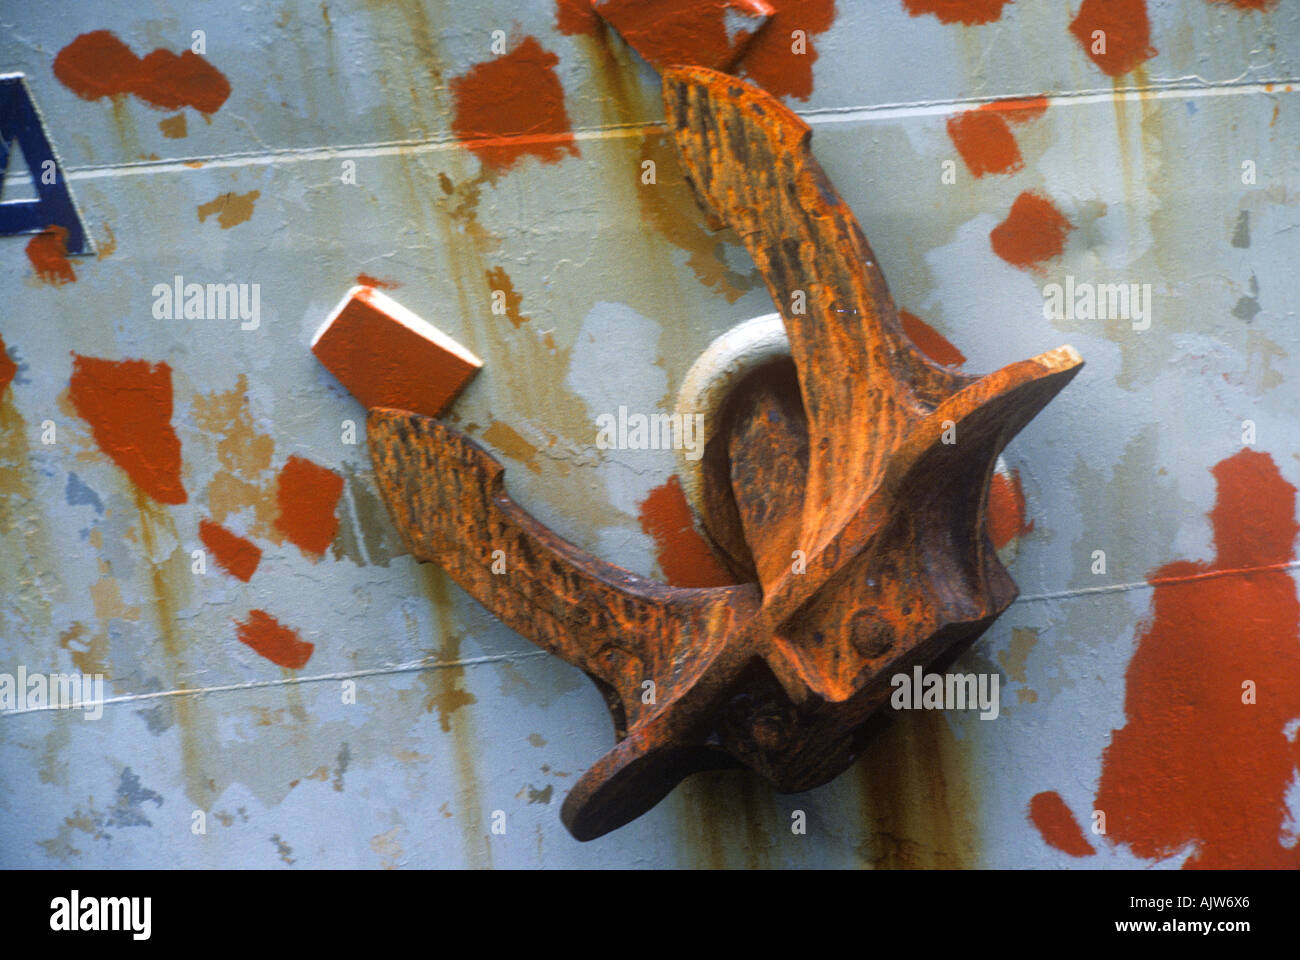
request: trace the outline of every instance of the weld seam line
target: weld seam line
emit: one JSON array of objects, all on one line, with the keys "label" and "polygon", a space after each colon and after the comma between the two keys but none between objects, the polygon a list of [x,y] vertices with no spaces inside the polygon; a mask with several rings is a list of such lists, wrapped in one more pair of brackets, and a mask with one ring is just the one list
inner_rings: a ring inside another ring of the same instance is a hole
[{"label": "weld seam line", "polygon": [[[452,661],[416,662],[381,668],[301,677],[284,678],[214,686],[130,694],[106,698],[101,702],[104,706],[181,696],[192,696],[331,681],[339,681],[363,677],[391,675],[522,660],[550,656],[549,651],[539,650],[524,653],[495,655]],[[76,708],[48,706],[0,711],[0,717],[70,709],[86,709],[84,705]]]},{"label": "weld seam line", "polygon": [[[292,162],[373,157],[473,148],[476,144],[538,142],[591,141],[666,132],[667,126],[663,121],[615,125],[555,135],[494,138],[478,141],[460,141],[450,134],[419,140],[384,141],[340,147],[288,147],[257,153],[232,153],[212,156],[112,164],[94,164],[66,167],[65,172],[68,180],[89,180],[113,176]],[[1274,80],[1210,85],[1176,84],[1103,90],[1074,91],[1042,97],[1050,105],[1101,102],[1120,96],[1126,99],[1170,99],[1184,95],[1215,96],[1257,93],[1275,96],[1287,92],[1277,87],[1300,80]],[[1037,94],[1026,94],[985,98],[966,98],[879,105],[823,108],[798,114],[812,126],[850,122],[857,118],[879,118],[915,116],[952,112],[956,108],[1014,100],[1039,99]]]},{"label": "weld seam line", "polygon": [[1284,562],[1250,567],[1214,569],[1178,577],[1162,577],[1131,583],[1107,585],[1074,589],[1021,597],[1015,603],[1029,603],[1048,600],[1063,599],[1082,595],[1124,592],[1139,589],[1153,589],[1157,587],[1229,576],[1247,576],[1260,573],[1289,571],[1300,567],[1300,559]]}]

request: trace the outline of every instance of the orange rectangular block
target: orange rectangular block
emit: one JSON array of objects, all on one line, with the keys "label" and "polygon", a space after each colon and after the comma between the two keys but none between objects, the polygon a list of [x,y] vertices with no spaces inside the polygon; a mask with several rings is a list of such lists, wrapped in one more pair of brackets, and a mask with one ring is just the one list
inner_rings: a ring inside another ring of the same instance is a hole
[{"label": "orange rectangular block", "polygon": [[471,351],[385,294],[368,286],[353,287],[311,340],[311,349],[319,361],[366,407],[391,407],[436,417],[445,410],[483,364]]}]

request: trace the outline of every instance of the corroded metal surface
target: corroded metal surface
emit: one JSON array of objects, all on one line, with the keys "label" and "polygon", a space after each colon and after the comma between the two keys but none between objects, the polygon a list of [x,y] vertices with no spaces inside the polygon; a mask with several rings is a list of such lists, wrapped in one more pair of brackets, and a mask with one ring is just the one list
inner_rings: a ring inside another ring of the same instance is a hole
[{"label": "corroded metal surface", "polygon": [[927,359],[903,335],[892,299],[858,224],[810,153],[808,126],[764,91],[703,68],[670,68],[663,78],[668,117],[688,181],[713,222],[734,228],[759,266],[785,323],[802,398],[778,414],[770,390],[734,426],[728,455],[734,512],[722,511],[705,522],[715,532],[738,514],[741,528],[714,537],[748,547],[759,582],[743,587],[688,591],[648,582],[572,547],[522,511],[505,494],[502,467],[461,434],[431,418],[381,408],[370,413],[368,432],[376,475],[399,530],[418,559],[437,563],[500,619],[539,645],[587,671],[606,694],[619,743],[580,779],[565,801],[564,822],[579,840],[592,840],[642,814],[690,773],[739,761],[790,793],[820,785],[844,771],[861,749],[863,724],[886,699],[892,675],[963,650],[1015,597],[1015,588],[990,545],[985,514],[990,477],[1000,450],[1076,373],[1083,361],[1067,346],[981,378],[947,371]]},{"label": "corroded metal surface", "polygon": [[[677,513],[653,513],[680,470],[678,450],[595,449],[595,417],[619,409],[669,413],[695,359],[736,323],[774,309],[761,277],[734,231],[706,230],[665,126],[660,76],[613,30],[562,15],[579,0],[291,0],[239,5],[101,0],[95,4],[8,3],[0,36],[0,71],[22,71],[98,254],[57,263],[26,236],[0,238],[0,543],[0,672],[101,673],[107,702],[98,721],[74,711],[0,711],[0,865],[7,867],[919,867],[1174,868],[1195,854],[1258,864],[1293,851],[1296,690],[1294,605],[1297,569],[1295,548],[1248,551],[1219,494],[1282,536],[1295,496],[1257,469],[1236,471],[1249,419],[1255,454],[1299,486],[1295,244],[1300,175],[1300,5],[1235,2],[977,3],[935,3],[774,1],[781,30],[807,29],[806,87],[782,100],[813,128],[817,159],[866,230],[898,306],[961,348],[934,354],[961,371],[985,371],[1070,341],[1089,366],[1003,453],[1009,483],[992,483],[991,531],[1022,596],[948,669],[1000,679],[1001,715],[987,723],[974,711],[894,711],[853,768],[816,791],[785,796],[745,769],[698,773],[643,817],[593,843],[574,843],[556,812],[578,775],[612,743],[605,700],[580,671],[504,626],[432,564],[416,564],[392,525],[371,473],[362,408],[307,351],[314,330],[354,282],[375,282],[484,359],[449,422],[505,465],[511,498],[574,545],[648,579],[685,582]],[[104,451],[71,402],[72,355],[169,364],[186,504],[152,501]],[[511,54],[526,36],[551,55],[574,140],[558,149],[503,121],[497,147],[520,142],[518,163],[496,168],[457,137],[454,82],[501,58],[490,46],[499,29]],[[132,92],[88,99],[61,81],[53,65],[82,35],[109,30],[137,57],[188,51],[201,28],[208,62],[230,82],[227,101],[163,110]],[[311,460],[345,482],[310,554],[279,532],[276,478],[292,456]],[[183,279],[261,285],[261,324],[152,315],[152,289]],[[1085,7],[1146,8],[1145,61],[1115,77],[1095,61],[1070,24]],[[1056,253],[1025,266],[1006,260],[991,240],[1024,192],[1048,198],[1071,225]],[[1120,317],[1044,312],[1044,287],[1150,283],[1146,329]],[[191,566],[208,522],[255,542],[262,558],[250,580]],[[264,610],[315,648],[301,669],[273,663],[239,639],[251,609]],[[1262,678],[1258,703],[1183,729],[1151,727],[1167,704],[1238,704],[1207,685]],[[737,67],[770,90],[771,59],[790,45],[750,46]],[[509,280],[511,316],[493,313],[490,293]],[[791,11],[830,8],[833,21],[790,23]],[[0,200],[25,195],[15,175]]]}]

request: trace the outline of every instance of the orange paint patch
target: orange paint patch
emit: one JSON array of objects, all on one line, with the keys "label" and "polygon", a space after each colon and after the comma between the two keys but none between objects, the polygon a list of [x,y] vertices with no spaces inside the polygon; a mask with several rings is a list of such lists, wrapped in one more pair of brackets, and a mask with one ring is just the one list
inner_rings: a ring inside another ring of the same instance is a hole
[{"label": "orange paint patch", "polygon": [[1032,531],[1034,527],[1032,522],[1026,522],[1026,503],[1018,471],[1013,471],[1009,480],[1004,473],[996,472],[992,475],[987,503],[987,515],[989,534],[995,548],[1000,549],[1017,537]]},{"label": "orange paint patch", "polygon": [[529,154],[545,162],[558,162],[564,154],[579,155],[564,102],[564,91],[554,70],[559,58],[539,45],[534,37],[525,37],[511,52],[472,67],[466,74],[451,79],[450,88],[454,102],[453,132],[487,167],[506,171]]},{"label": "orange paint patch", "polygon": [[929,14],[936,16],[941,23],[960,23],[966,25],[977,25],[996,21],[1001,17],[1003,10],[1013,0],[902,0],[904,9],[913,17]]},{"label": "orange paint patch", "polygon": [[966,361],[966,357],[949,341],[944,336],[911,312],[901,309],[898,314],[905,333],[915,346],[930,359],[939,364],[958,367]]},{"label": "orange paint patch", "polygon": [[654,539],[657,549],[657,560],[668,584],[681,587],[710,587],[731,585],[737,581],[726,570],[694,526],[691,512],[678,478],[675,474],[663,484],[653,489],[640,506],[639,519],[642,530]]},{"label": "orange paint patch", "polygon": [[0,394],[2,394],[12,381],[16,375],[17,371],[17,367],[13,360],[9,357],[3,337],[0,337]]},{"label": "orange paint patch", "polygon": [[994,252],[1008,263],[1021,268],[1031,267],[1061,254],[1064,250],[1066,234],[1075,227],[1056,208],[1050,200],[1036,193],[1022,192],[1014,202],[1005,220],[991,231],[990,238]]},{"label": "orange paint patch", "polygon": [[485,272],[486,279],[493,301],[493,313],[497,312],[497,300],[499,294],[504,302],[505,315],[517,330],[523,323],[529,322],[530,318],[520,313],[520,307],[523,297],[514,290],[511,279],[502,267],[496,267]]},{"label": "orange paint patch", "polygon": [[237,579],[248,582],[260,563],[262,550],[250,541],[234,534],[218,524],[205,519],[199,523],[199,534],[203,543],[214,556],[220,566]]},{"label": "orange paint patch", "polygon": [[339,524],[335,511],[343,490],[344,480],[339,475],[304,458],[295,455],[290,457],[280,472],[277,481],[277,502],[280,510],[275,523],[276,528],[304,551],[319,555],[327,549],[337,533]]},{"label": "orange paint patch", "polygon": [[1095,850],[1083,834],[1072,813],[1056,791],[1046,791],[1033,796],[1029,806],[1029,818],[1038,829],[1045,842],[1057,849],[1076,857],[1095,855]]},{"label": "orange paint patch", "polygon": [[597,35],[600,30],[600,19],[592,7],[592,0],[556,0],[556,28],[562,33],[568,35]]},{"label": "orange paint patch", "polygon": [[76,276],[72,266],[67,258],[66,241],[68,232],[63,226],[51,225],[31,238],[25,247],[27,256],[38,277],[46,282],[57,286],[67,282],[76,282]]},{"label": "orange paint patch", "polygon": [[[1095,807],[1106,812],[1108,835],[1143,858],[1165,858],[1192,844],[1193,852],[1185,868],[1300,868],[1300,847],[1284,848],[1280,840],[1287,817],[1286,797],[1300,758],[1300,744],[1285,732],[1300,715],[1300,610],[1294,578],[1286,568],[1297,532],[1294,487],[1284,480],[1269,454],[1245,450],[1213,467],[1218,494],[1211,514],[1217,557],[1208,563],[1173,562],[1147,578],[1154,585],[1153,614],[1126,672],[1125,727],[1115,731],[1105,752]],[[1252,698],[1242,689],[1248,680],[1254,685]]]},{"label": "orange paint patch", "polygon": [[1021,125],[1042,115],[1049,105],[1045,98],[996,100],[953,116],[947,122],[947,130],[970,172],[977,177],[990,173],[1009,173],[1024,168],[1018,144],[1008,123]]},{"label": "orange paint patch", "polygon": [[299,669],[307,663],[314,651],[314,645],[301,639],[297,632],[283,625],[262,610],[251,610],[246,621],[236,621],[238,639],[265,658],[280,666],[291,669]]},{"label": "orange paint patch", "polygon": [[95,442],[128,476],[139,489],[160,503],[179,504],[188,500],[181,480],[181,444],[171,424],[173,404],[171,369],[166,363],[151,364],[141,360],[112,361],[74,354],[74,363],[68,395],[78,414],[91,426]]},{"label": "orange paint patch", "polygon": [[440,416],[483,364],[481,360],[448,336],[373,287],[354,287],[313,338],[311,348],[316,357],[364,406],[403,409],[430,416]]},{"label": "orange paint patch", "polygon": [[1023,169],[1023,161],[1018,145],[1005,119],[998,113],[978,108],[950,117],[947,122],[947,131],[972,176],[981,177],[988,173],[1003,174]]},{"label": "orange paint patch", "polygon": [[57,79],[83,99],[94,100],[107,96],[133,94],[154,108],[172,111],[188,106],[206,114],[213,114],[224,104],[231,91],[228,79],[202,56],[187,50],[178,55],[159,48],[140,59],[109,30],[99,30],[81,35],[60,51],[53,64],[53,71]]},{"label": "orange paint patch", "polygon": [[[740,74],[774,95],[807,100],[814,90],[813,65],[818,57],[812,37],[831,28],[835,17],[835,0],[768,0],[775,11],[766,25],[750,42],[739,63]],[[807,38],[805,53],[794,53],[792,35],[795,30],[802,30]]]},{"label": "orange paint patch", "polygon": [[1150,25],[1145,0],[1084,0],[1077,15],[1068,28],[1094,63],[1105,73],[1113,77],[1124,75],[1159,52],[1151,44]]},{"label": "orange paint patch", "polygon": [[[597,7],[598,13],[651,65],[660,70],[670,65],[694,65],[722,71],[729,70],[747,44],[773,11],[772,6],[762,0],[603,0]],[[737,21],[746,25],[739,28]]]},{"label": "orange paint patch", "polygon": [[381,279],[365,273],[360,273],[356,275],[355,282],[357,285],[381,289],[396,289],[401,286],[399,282]]}]

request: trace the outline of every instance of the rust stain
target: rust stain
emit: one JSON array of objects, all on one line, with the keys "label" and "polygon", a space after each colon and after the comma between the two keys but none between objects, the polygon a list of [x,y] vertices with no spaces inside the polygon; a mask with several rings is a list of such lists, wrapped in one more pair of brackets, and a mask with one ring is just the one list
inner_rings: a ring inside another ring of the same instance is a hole
[{"label": "rust stain", "polygon": [[[733,231],[715,232],[708,227],[683,175],[672,140],[665,130],[652,130],[643,135],[640,159],[628,167],[635,178],[641,219],[648,223],[665,239],[688,254],[687,264],[699,282],[718,291],[732,304],[758,283],[757,271],[752,268],[749,274],[740,274],[728,265],[724,254],[726,241],[739,242]],[[641,165],[646,159],[655,163],[656,179],[655,184],[640,184]]]},{"label": "rust stain", "polygon": [[1026,520],[1026,502],[1018,470],[1012,471],[1010,479],[1004,474],[997,471],[991,478],[987,504],[987,511],[989,534],[995,548],[1001,549],[1018,537],[1034,530],[1034,522]]},{"label": "rust stain", "polygon": [[[179,537],[173,520],[160,505],[150,500],[138,486],[132,485],[129,492],[133,495],[140,522],[140,542],[149,563],[150,584],[162,651],[169,670],[172,689],[190,689],[186,682],[183,643],[178,627],[181,622],[177,615],[182,604],[181,594],[189,585],[188,555],[179,545],[168,558],[159,559],[159,533],[178,543]],[[204,775],[201,741],[199,730],[201,703],[191,696],[173,697],[172,707],[179,732],[182,766],[185,776],[187,797],[201,809],[209,808],[216,792],[213,781]],[[169,584],[168,562],[176,558],[180,562],[172,565]]]},{"label": "rust stain", "polygon": [[967,26],[994,22],[1000,19],[1004,7],[1013,0],[902,0],[904,8],[910,16],[934,15],[942,24],[960,23]]},{"label": "rust stain", "polygon": [[1208,563],[1175,561],[1152,572],[1153,614],[1126,672],[1125,726],[1115,731],[1105,752],[1095,807],[1107,817],[1108,836],[1144,858],[1163,859],[1190,845],[1194,849],[1184,868],[1300,868],[1300,848],[1282,846],[1281,837],[1300,748],[1287,734],[1300,716],[1300,607],[1288,564],[1297,532],[1295,488],[1282,477],[1269,454],[1246,449],[1214,466],[1217,497],[1211,514],[1216,554]]},{"label": "rust stain", "polygon": [[1045,791],[1037,794],[1031,799],[1028,810],[1029,819],[1037,828],[1047,844],[1074,857],[1083,857],[1095,854],[1095,850],[1086,838],[1074,816],[1057,792]]},{"label": "rust stain", "polygon": [[438,645],[434,653],[438,664],[445,664],[423,672],[421,676],[429,691],[425,706],[427,712],[438,709],[440,730],[451,733],[457,783],[456,806],[466,861],[476,867],[492,867],[490,835],[485,830],[484,811],[478,781],[475,758],[477,752],[472,714],[460,709],[477,701],[472,693],[463,689],[465,669],[462,665],[451,666],[461,659],[461,634],[454,629],[448,578],[440,569],[431,564],[421,566],[422,578],[437,621]]},{"label": "rust stain", "polygon": [[998,661],[1013,681],[1025,684],[1028,655],[1038,640],[1038,632],[1032,629],[1013,628],[1011,642],[1008,648],[998,653]]},{"label": "rust stain", "polygon": [[107,630],[91,635],[85,624],[79,621],[73,623],[59,634],[59,647],[68,651],[75,667],[84,674],[93,675],[97,673],[106,675],[110,673],[106,662],[108,639]]},{"label": "rust stain", "polygon": [[1103,72],[1112,77],[1123,76],[1158,53],[1151,43],[1150,23],[1145,0],[1084,0],[1076,17],[1069,25],[1069,29],[1086,53]]},{"label": "rust stain", "polygon": [[274,450],[274,439],[269,435],[256,432],[248,404],[248,380],[246,374],[240,374],[233,389],[229,391],[195,396],[192,401],[192,416],[199,429],[220,436],[216,448],[216,455],[221,467],[239,475],[255,475],[270,467]]},{"label": "rust stain", "polygon": [[976,827],[979,797],[970,789],[965,747],[970,741],[956,741],[942,713],[931,711],[900,711],[884,723],[857,764],[864,822],[870,834],[859,848],[864,862],[878,869],[950,869],[979,867]]},{"label": "rust stain", "polygon": [[78,414],[91,426],[94,439],[99,448],[123,469],[140,490],[162,504],[184,504],[188,499],[181,480],[181,444],[171,424],[173,402],[170,366],[164,363],[151,364],[142,360],[113,361],[74,354],[74,362],[69,391],[71,401]]},{"label": "rust stain", "polygon": [[220,229],[228,229],[248,221],[253,216],[255,203],[260,196],[260,190],[253,190],[245,194],[225,193],[208,202],[197,207],[198,222],[205,222],[208,217],[215,213]]},{"label": "rust stain", "polygon": [[652,490],[640,505],[639,518],[641,529],[655,540],[658,562],[666,582],[677,587],[710,587],[736,584],[735,578],[729,574],[697,530],[678,477],[674,474],[664,483]]},{"label": "rust stain", "polygon": [[1057,209],[1051,200],[1039,194],[1027,191],[1017,197],[1004,221],[991,231],[990,240],[994,252],[1008,263],[1021,268],[1032,268],[1064,252],[1066,236],[1075,227]]},{"label": "rust stain", "polygon": [[282,624],[263,610],[249,610],[247,621],[236,621],[238,639],[260,655],[278,665],[290,669],[299,669],[307,663],[314,651],[314,645],[302,639],[296,631]]},{"label": "rust stain", "polygon": [[530,443],[511,427],[499,421],[493,421],[482,435],[483,440],[490,444],[507,456],[524,464],[530,471],[540,474],[543,470],[537,460],[539,448]]},{"label": "rust stain", "polygon": [[98,564],[101,578],[89,586],[89,594],[96,618],[105,622],[114,619],[137,621],[140,617],[140,609],[134,606],[128,607],[122,598],[119,580],[110,575],[109,563],[101,559]]},{"label": "rust stain", "polygon": [[54,60],[53,71],[57,79],[80,97],[89,100],[133,94],[156,109],[175,110],[188,106],[206,114],[216,113],[230,95],[231,89],[227,78],[203,57],[187,49],[179,55],[163,49],[157,49],[142,58],[137,56],[109,30],[97,30],[79,36],[61,50]]},{"label": "rust stain", "polygon": [[523,323],[529,322],[530,318],[520,313],[520,307],[523,297],[515,291],[510,277],[502,267],[495,267],[485,272],[485,278],[490,292],[494,301],[498,293],[503,294],[505,315],[517,330]]},{"label": "rust stain", "polygon": [[57,286],[77,280],[72,266],[68,259],[66,245],[67,229],[58,225],[51,225],[32,237],[25,246],[26,254],[38,278],[47,283]]},{"label": "rust stain", "polygon": [[291,455],[281,470],[277,480],[277,499],[279,510],[275,523],[278,530],[305,553],[319,555],[323,554],[337,534],[339,525],[336,509],[344,487],[343,478],[334,472],[297,455]]},{"label": "rust stain", "polygon": [[113,231],[110,224],[103,223],[106,238],[98,244],[97,257],[98,260],[103,260],[115,253],[117,248],[117,242]]},{"label": "rust stain", "polygon": [[174,116],[162,119],[158,124],[160,130],[164,137],[171,139],[180,139],[187,136],[187,122],[185,113],[179,113]]},{"label": "rust stain", "polygon": [[258,432],[254,424],[249,403],[247,375],[241,374],[231,390],[195,395],[191,402],[192,416],[198,428],[205,434],[216,438],[215,453],[219,468],[207,485],[206,497],[212,521],[221,525],[230,517],[249,508],[253,515],[245,527],[250,534],[274,543],[282,543],[283,537],[274,525],[279,510],[274,482],[266,478],[274,453],[274,441],[271,436]]},{"label": "rust stain", "polygon": [[485,165],[499,171],[508,170],[529,154],[547,163],[557,162],[566,154],[579,155],[564,102],[564,90],[554,69],[559,59],[530,36],[519,42],[511,52],[471,67],[466,74],[451,79],[450,88],[454,101],[453,132]]}]

